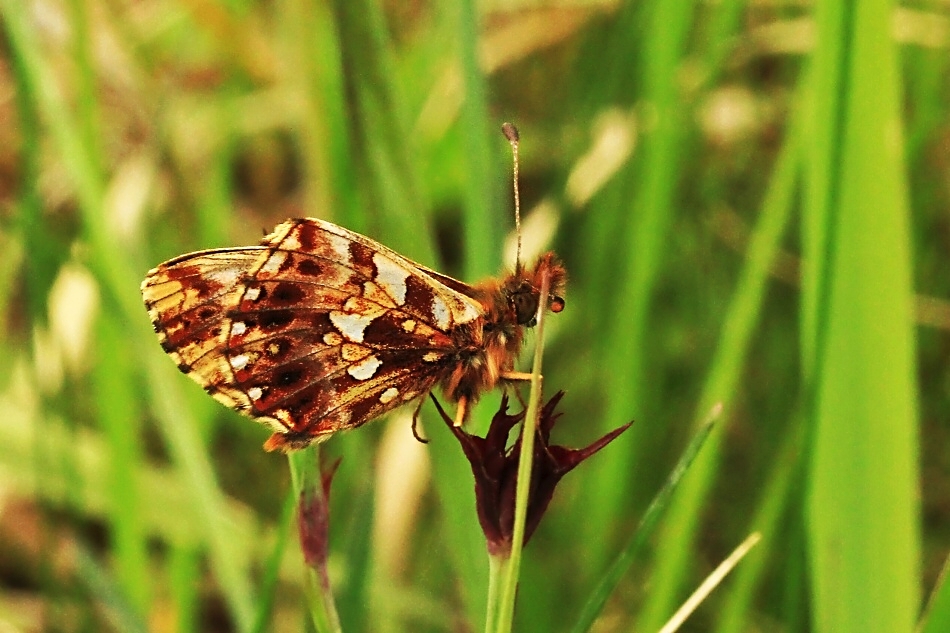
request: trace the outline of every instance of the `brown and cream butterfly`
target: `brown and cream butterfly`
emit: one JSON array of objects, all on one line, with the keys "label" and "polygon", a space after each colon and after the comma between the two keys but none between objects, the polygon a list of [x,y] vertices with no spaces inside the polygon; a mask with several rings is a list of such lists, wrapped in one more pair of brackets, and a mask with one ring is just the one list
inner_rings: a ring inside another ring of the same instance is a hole
[{"label": "brown and cream butterfly", "polygon": [[[563,310],[564,270],[553,253],[544,254],[530,270],[519,265],[506,277],[469,285],[418,264],[364,236],[318,218],[285,220],[257,246],[199,251],[174,258],[151,270],[141,285],[144,301],[163,348],[184,372],[220,402],[271,427],[274,432],[264,445],[266,450],[294,450],[325,439],[333,433],[361,425],[405,403],[422,398],[438,386],[458,407],[456,422],[461,424],[470,405],[501,381],[522,379],[513,364],[523,345],[525,328],[533,326],[542,300],[553,313]],[[542,277],[549,278],[549,295],[541,299]]]}]

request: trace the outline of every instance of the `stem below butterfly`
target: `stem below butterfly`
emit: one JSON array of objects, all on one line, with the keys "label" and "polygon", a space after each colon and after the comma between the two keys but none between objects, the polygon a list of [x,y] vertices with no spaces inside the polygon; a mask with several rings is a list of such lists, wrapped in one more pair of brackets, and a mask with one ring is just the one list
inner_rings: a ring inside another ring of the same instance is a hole
[{"label": "stem below butterfly", "polygon": [[531,386],[526,414],[521,435],[521,447],[517,477],[516,502],[510,555],[503,565],[504,571],[498,605],[496,624],[494,630],[498,633],[511,633],[517,585],[526,524],[534,449],[542,391],[542,380],[541,371],[543,351],[543,329],[550,287],[549,275],[546,270],[542,275],[536,331],[536,344],[531,377]]},{"label": "stem below butterfly", "polygon": [[485,629],[485,633],[492,633],[496,630],[499,614],[499,608],[500,592],[504,579],[506,575],[510,560],[507,556],[491,553],[489,555],[489,575],[488,598],[486,610]]},{"label": "stem below butterfly", "polygon": [[318,633],[341,633],[341,627],[328,577],[326,562],[328,543],[328,479],[326,485],[320,465],[319,446],[315,445],[288,454],[293,487],[298,499],[298,524],[300,531],[300,539],[306,565],[306,590],[308,607],[314,627]]}]

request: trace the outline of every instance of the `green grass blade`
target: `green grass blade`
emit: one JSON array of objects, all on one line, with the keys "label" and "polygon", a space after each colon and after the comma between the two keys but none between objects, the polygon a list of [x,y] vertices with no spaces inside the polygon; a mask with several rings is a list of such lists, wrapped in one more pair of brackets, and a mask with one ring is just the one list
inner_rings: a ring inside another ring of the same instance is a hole
[{"label": "green grass blade", "polygon": [[810,489],[807,504],[814,628],[818,631],[911,631],[918,614],[919,535],[917,491],[917,401],[908,206],[900,122],[900,95],[896,51],[891,38],[892,3],[822,4],[817,14],[820,44],[815,56],[816,100],[824,83],[836,78],[837,99],[816,102],[815,114],[833,134],[817,140],[812,156],[828,173],[815,173],[813,205],[809,207],[812,226],[824,226],[827,248],[812,251],[824,290],[815,293],[814,317],[814,427]]},{"label": "green grass blade", "polygon": [[[606,375],[607,412],[603,421],[604,428],[614,428],[621,420],[642,419],[642,412],[650,410],[649,393],[644,380],[645,359],[643,354],[658,275],[663,266],[669,229],[677,211],[676,190],[686,128],[677,84],[668,80],[679,70],[693,16],[693,2],[658,0],[646,5],[649,16],[640,80],[644,85],[644,96],[654,121],[648,134],[644,136],[636,179],[630,178],[626,193],[634,198],[625,202],[624,233],[606,237],[606,243],[620,245],[602,278],[611,279],[610,290],[614,304],[610,311],[603,343],[602,365],[611,369]],[[632,426],[627,443],[631,450],[609,453],[593,467],[596,481],[591,485],[601,498],[592,507],[585,540],[593,545],[592,562],[599,565],[606,559],[602,526],[610,524],[610,517],[620,515],[630,502],[630,473],[636,473],[649,444],[646,435],[656,427],[648,422]],[[591,247],[596,252],[607,252],[600,243]]]},{"label": "green grass blade", "polygon": [[113,626],[113,630],[120,631],[124,633],[146,633],[148,628],[139,607],[130,602],[127,595],[123,592],[118,581],[112,577],[100,564],[84,546],[78,546],[76,552],[77,574],[81,581],[103,609],[106,620]]},{"label": "green grass blade", "polygon": [[478,57],[479,17],[474,0],[463,0],[458,7],[458,34],[464,94],[459,123],[461,127],[466,160],[465,203],[463,217],[465,250],[463,271],[466,279],[474,280],[497,272],[501,245],[501,227],[506,226],[509,220],[502,216],[498,183],[492,176],[499,171],[493,168],[493,159],[499,155],[491,141],[490,130],[500,139],[499,124],[489,126],[486,80],[481,71]]},{"label": "green grass blade", "polygon": [[950,569],[950,556],[945,562],[926,608],[917,629],[918,633],[939,633],[950,629],[950,584],[947,580]]},{"label": "green grass blade", "polygon": [[109,446],[110,484],[107,489],[112,496],[110,507],[111,533],[115,555],[116,575],[129,602],[143,614],[149,613],[150,574],[144,516],[139,504],[143,503],[141,479],[129,473],[143,473],[143,453],[140,439],[141,404],[132,382],[124,378],[132,372],[133,360],[125,347],[123,329],[109,314],[103,314],[100,318],[97,341],[100,360],[96,368],[94,383],[101,410],[97,413]]},{"label": "green grass blade", "polygon": [[[714,358],[711,364],[695,414],[697,420],[716,402],[723,402],[728,421],[729,409],[735,397],[752,336],[757,325],[769,278],[769,269],[776,255],[792,209],[798,163],[799,130],[793,125],[786,138],[762,205],[762,209],[748,249],[747,258],[725,318]],[[720,466],[724,424],[712,435],[708,446],[686,478],[681,494],[675,499],[660,535],[660,542],[677,542],[678,546],[661,549],[656,562],[651,591],[638,622],[642,630],[656,630],[665,621],[678,601],[693,548],[684,545],[694,541],[704,503]]]},{"label": "green grass blade", "polygon": [[349,227],[371,235],[384,236],[387,245],[417,261],[432,264],[435,260],[435,249],[428,230],[428,209],[422,198],[418,172],[411,157],[414,140],[408,133],[409,126],[404,99],[395,81],[394,63],[382,8],[370,0],[335,0],[332,4],[340,38],[343,73],[351,100],[348,106],[352,112],[349,120],[353,151],[362,179],[359,186],[367,192],[364,198],[365,226]]},{"label": "green grass blade", "polygon": [[255,618],[251,633],[265,633],[272,629],[271,619],[275,600],[278,590],[278,578],[281,564],[288,547],[292,540],[294,521],[296,515],[297,495],[292,488],[288,493],[277,523],[277,532],[275,536],[273,548],[264,563],[264,570],[260,586]]},{"label": "green grass blade", "polygon": [[[792,416],[791,423],[759,499],[758,507],[749,524],[749,531],[762,534],[763,544],[749,555],[735,573],[731,588],[719,613],[715,633],[741,633],[746,630],[748,621],[754,612],[754,600],[766,574],[771,557],[777,558],[792,550],[782,540],[783,519],[794,520],[793,511],[800,508],[800,494],[795,493],[795,488],[801,485],[804,466],[802,457],[804,444],[805,428],[800,410]],[[790,578],[787,586],[794,586]]]},{"label": "green grass blade", "polygon": [[596,620],[601,614],[608,600],[643,550],[684,476],[694,461],[713,429],[715,421],[721,413],[721,407],[717,406],[703,425],[698,429],[662,488],[651,502],[633,535],[600,580],[584,606],[578,619],[572,629],[572,633],[585,633],[590,630]]},{"label": "green grass blade", "polygon": [[197,422],[184,405],[185,399],[181,396],[173,367],[163,358],[145,354],[147,371],[150,381],[152,405],[177,469],[188,486],[195,514],[199,518],[203,538],[208,544],[211,565],[239,631],[248,631],[253,624],[254,614],[252,594],[248,576],[249,551],[241,549],[241,544],[229,535],[233,528],[224,512],[224,500],[199,435]]},{"label": "green grass blade", "polygon": [[202,555],[199,548],[181,544],[177,544],[172,550],[166,563],[166,569],[168,574],[172,600],[174,606],[176,631],[180,633],[200,633],[202,627],[201,620],[201,613],[202,605],[198,594],[193,587],[200,582],[202,577]]}]

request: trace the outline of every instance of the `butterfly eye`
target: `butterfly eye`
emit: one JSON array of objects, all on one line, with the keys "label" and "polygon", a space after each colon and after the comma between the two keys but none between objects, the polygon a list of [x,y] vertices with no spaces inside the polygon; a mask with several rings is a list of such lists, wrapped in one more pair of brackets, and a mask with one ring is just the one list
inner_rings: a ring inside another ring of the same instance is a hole
[{"label": "butterfly eye", "polygon": [[529,287],[524,287],[512,292],[509,296],[509,302],[516,316],[516,323],[520,325],[534,326],[539,300],[538,292]]}]

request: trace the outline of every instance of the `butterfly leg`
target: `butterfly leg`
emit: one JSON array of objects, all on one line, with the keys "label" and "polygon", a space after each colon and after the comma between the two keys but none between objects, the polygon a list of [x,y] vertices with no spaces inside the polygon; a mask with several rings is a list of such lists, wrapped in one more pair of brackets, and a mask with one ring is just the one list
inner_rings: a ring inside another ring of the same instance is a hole
[{"label": "butterfly leg", "polygon": [[[457,427],[462,427],[468,413],[468,397],[462,396],[458,399],[456,413],[453,424]],[[522,372],[504,371],[499,374],[499,379],[514,382],[528,382],[533,378],[531,373]],[[520,393],[519,400],[521,400]]]},{"label": "butterfly leg", "polygon": [[533,378],[531,373],[521,372],[506,371],[500,373],[499,377],[501,380],[516,381],[529,381]]},{"label": "butterfly leg", "polygon": [[[505,372],[501,372],[500,379],[515,382],[528,382],[532,379],[532,374],[524,372],[517,372],[507,371]],[[516,388],[515,393],[522,407],[527,409],[527,405],[520,390]]]},{"label": "butterfly leg", "polygon": [[423,437],[419,433],[418,423],[420,412],[425,401],[425,397],[421,397],[420,400],[413,413],[412,420],[412,432],[415,439],[422,444],[428,444],[429,440]]},{"label": "butterfly leg", "polygon": [[465,396],[461,396],[458,401],[457,406],[456,415],[454,421],[454,426],[461,427],[466,419],[467,413],[468,398]]}]

